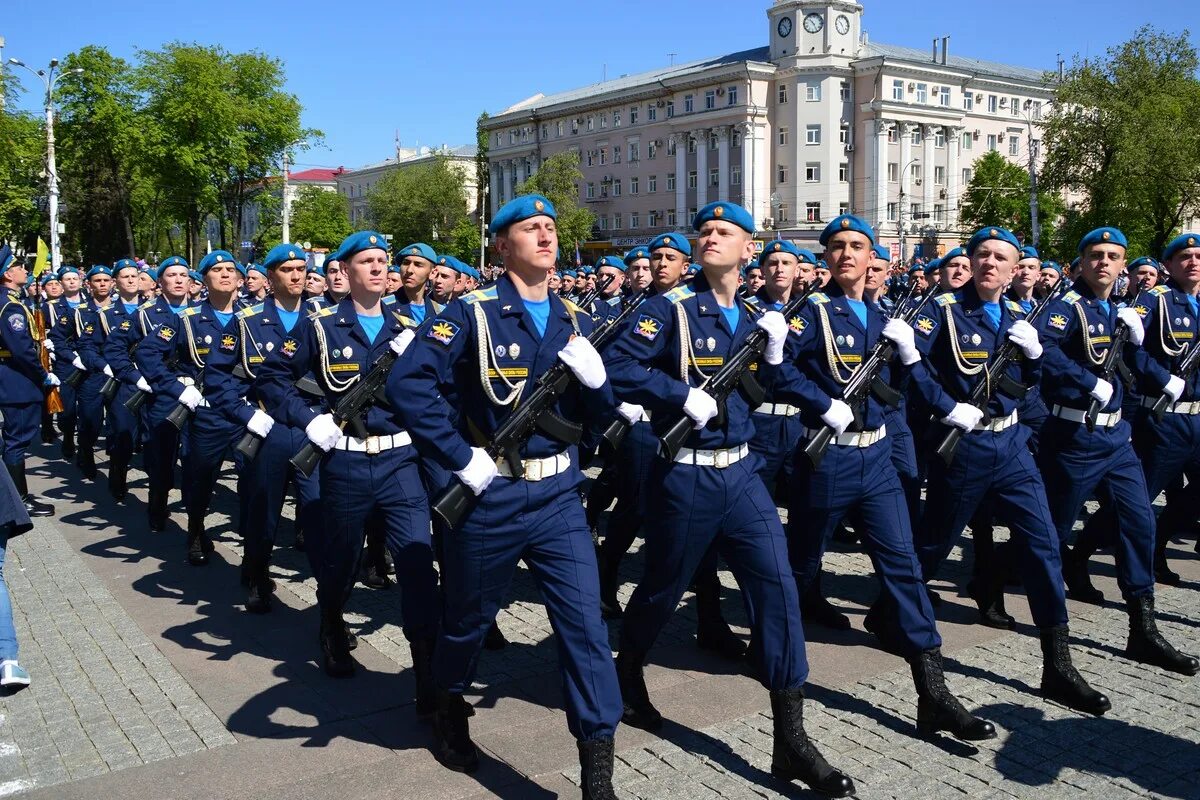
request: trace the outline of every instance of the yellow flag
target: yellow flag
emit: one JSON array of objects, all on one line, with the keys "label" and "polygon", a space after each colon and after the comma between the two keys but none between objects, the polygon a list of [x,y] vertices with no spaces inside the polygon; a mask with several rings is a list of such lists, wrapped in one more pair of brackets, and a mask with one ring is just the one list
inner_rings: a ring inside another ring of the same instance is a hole
[{"label": "yellow flag", "polygon": [[37,255],[33,269],[33,276],[39,278],[49,264],[49,251],[47,246],[39,237],[37,241]]}]

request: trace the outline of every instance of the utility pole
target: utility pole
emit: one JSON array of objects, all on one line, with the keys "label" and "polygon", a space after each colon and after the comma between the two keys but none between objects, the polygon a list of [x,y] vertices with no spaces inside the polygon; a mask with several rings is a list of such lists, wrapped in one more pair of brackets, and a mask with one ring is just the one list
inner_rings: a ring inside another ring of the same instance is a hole
[{"label": "utility pole", "polygon": [[1031,128],[1029,139],[1029,163],[1028,167],[1030,178],[1030,200],[1032,245],[1035,249],[1039,246],[1040,233],[1039,212],[1036,162],[1040,148],[1040,140],[1033,138]]},{"label": "utility pole", "polygon": [[282,241],[286,243],[290,242],[290,212],[288,200],[289,168],[289,159],[287,150],[285,147],[282,158],[283,181],[282,198]]},{"label": "utility pole", "polygon": [[485,265],[487,240],[486,210],[488,207],[488,199],[489,187],[486,183],[483,187],[482,200],[480,206],[480,233],[481,237],[479,266],[481,274]]}]

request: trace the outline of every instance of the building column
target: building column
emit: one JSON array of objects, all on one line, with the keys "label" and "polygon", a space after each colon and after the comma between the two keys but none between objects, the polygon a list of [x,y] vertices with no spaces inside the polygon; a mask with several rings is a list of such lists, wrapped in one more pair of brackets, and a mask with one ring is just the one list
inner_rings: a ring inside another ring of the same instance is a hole
[{"label": "building column", "polygon": [[526,178],[527,164],[527,159],[523,156],[515,160],[516,171],[515,172],[514,195],[518,186],[524,182]]},{"label": "building column", "polygon": [[490,216],[494,216],[498,210],[501,202],[501,194],[503,190],[502,177],[502,169],[498,163],[493,163],[490,167],[490,174],[489,178],[490,184],[489,198]]},{"label": "building column", "polygon": [[675,192],[676,226],[687,227],[686,216],[687,212],[686,195],[687,190],[686,179],[686,154],[687,134],[681,133],[671,134],[671,139],[675,147]]},{"label": "building column", "polygon": [[958,226],[959,184],[959,155],[964,128],[956,126],[947,129],[947,135],[953,140],[948,142],[948,160],[946,184],[946,225],[951,230],[956,230]]},{"label": "building column", "polygon": [[698,209],[708,204],[708,186],[707,182],[708,162],[708,129],[701,129],[692,133],[698,146],[696,152],[697,178],[697,188],[696,192],[697,208]]},{"label": "building column", "polygon": [[501,201],[506,202],[512,198],[512,160],[505,160],[501,162],[502,178],[501,190],[503,196]]},{"label": "building column", "polygon": [[886,215],[887,211],[888,185],[887,167],[888,161],[887,155],[888,151],[887,132],[892,123],[883,119],[877,119],[872,124],[871,131],[874,159],[873,173],[875,182],[873,196],[875,207],[875,222],[877,229],[881,231],[888,222]]},{"label": "building column", "polygon": [[744,207],[750,212],[757,228],[761,228],[762,220],[773,212],[768,203],[772,187],[770,171],[770,152],[769,142],[765,137],[766,128],[753,122],[746,122],[744,129],[742,158]]},{"label": "building column", "polygon": [[[935,195],[934,188],[935,154],[935,144],[934,137],[941,126],[931,125],[922,125],[923,163],[923,172],[922,192],[917,193],[922,197],[922,212],[931,215]],[[933,224],[932,216],[927,219],[927,224]]]},{"label": "building column", "polygon": [[718,141],[718,165],[719,179],[718,189],[719,199],[723,201],[730,201],[730,155],[729,151],[730,143],[730,129],[725,125],[716,130]]}]

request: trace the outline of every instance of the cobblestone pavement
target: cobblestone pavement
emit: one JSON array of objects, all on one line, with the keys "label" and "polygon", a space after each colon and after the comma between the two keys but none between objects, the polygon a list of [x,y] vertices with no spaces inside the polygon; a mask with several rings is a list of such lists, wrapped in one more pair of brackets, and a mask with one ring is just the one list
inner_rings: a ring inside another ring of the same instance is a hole
[{"label": "cobblestone pavement", "polygon": [[[1113,697],[1114,710],[1102,719],[1086,718],[1037,698],[1041,659],[1034,629],[979,637],[980,644],[958,648],[947,638],[948,680],[967,706],[997,723],[1001,736],[977,746],[915,738],[915,696],[909,671],[892,658],[861,680],[838,681],[838,658],[849,652],[815,633],[809,656],[827,663],[810,685],[805,726],[832,763],[852,774],[863,798],[1158,797],[1200,800],[1200,682],[1133,665],[1122,657],[1126,616],[1115,601],[1101,607],[1071,606],[1076,662],[1086,677]],[[159,649],[161,633],[135,623],[60,531],[67,501],[60,501],[58,519],[15,541],[5,568],[22,648],[21,659],[34,676],[32,688],[0,700],[0,797],[216,748],[240,748],[247,736],[232,734]],[[759,798],[805,794],[769,776],[772,736],[767,696],[746,679],[748,703],[735,714],[696,729],[669,722],[660,738],[620,730],[615,782],[623,798]],[[478,696],[505,694],[542,677],[557,685],[556,654],[549,625],[528,570],[519,570],[499,627],[515,646],[482,657],[477,682]],[[400,628],[399,593],[357,587],[347,610],[360,642],[400,667],[410,667],[409,650]],[[578,769],[565,757],[552,769],[510,758],[507,765],[527,780],[502,789],[433,794],[419,785],[391,785],[371,790],[380,796],[540,797],[577,791]],[[861,609],[876,593],[869,560],[853,547],[835,547],[826,558],[827,587],[861,628]],[[1200,651],[1200,583],[1159,590],[1161,629],[1184,649]],[[282,597],[301,609],[316,603],[305,555],[291,548],[291,526],[284,526],[272,570]],[[241,548],[228,520],[234,506],[232,491],[220,494],[210,524],[226,562],[238,563]],[[695,617],[690,594],[659,639],[660,650],[691,644]],[[726,617],[744,633],[745,618],[731,574],[722,571]],[[623,565],[622,603],[627,601],[643,565],[637,551]],[[963,584],[962,549],[955,549],[946,577],[955,585]],[[236,587],[221,585],[212,595],[236,603]],[[61,463],[49,465],[50,474],[74,477]],[[1009,608],[1021,618],[1025,601],[1015,596]],[[298,742],[287,757],[306,758]],[[558,735],[566,731],[559,711],[555,712]],[[846,665],[849,674],[861,674],[861,665]],[[1109,560],[1097,569],[1112,574]],[[223,485],[232,490],[232,470]],[[620,627],[611,625],[613,645]]]}]

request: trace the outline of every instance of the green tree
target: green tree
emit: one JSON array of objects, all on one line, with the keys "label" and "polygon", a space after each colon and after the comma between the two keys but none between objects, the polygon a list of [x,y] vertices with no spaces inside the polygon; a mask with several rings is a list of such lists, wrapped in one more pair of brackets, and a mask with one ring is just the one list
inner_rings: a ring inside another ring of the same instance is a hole
[{"label": "green tree", "polygon": [[325,190],[315,186],[302,187],[291,207],[290,231],[293,241],[307,242],[316,247],[334,248],[353,231],[349,218],[349,203],[346,197],[337,192]]},{"label": "green tree", "polygon": [[565,151],[546,158],[535,174],[522,183],[517,189],[517,195],[536,193],[544,195],[552,202],[557,213],[557,227],[560,248],[564,253],[574,248],[576,244],[585,242],[592,238],[592,229],[596,221],[595,215],[589,209],[579,206],[579,185],[583,177],[580,167],[580,158],[577,152]]},{"label": "green tree", "polygon": [[1199,59],[1187,32],[1166,33],[1149,26],[1138,29],[1133,38],[1100,56],[1078,60],[1057,88],[1054,108],[1043,124],[1048,157],[1041,177],[1048,187],[1083,195],[1083,202],[1067,216],[1062,235],[1063,250],[1071,250],[1081,234],[1098,225],[1118,225],[1130,239],[1130,252],[1157,254],[1185,221],[1200,213],[1200,134],[1192,115],[1200,103]]},{"label": "green tree", "polygon": [[[1010,229],[1027,241],[1031,241],[1030,177],[1026,168],[1012,162],[996,151],[989,151],[974,162],[972,178],[964,193],[960,210],[960,227],[967,233],[989,225],[997,225]],[[1052,241],[1056,223],[1063,213],[1063,202],[1058,194],[1041,190],[1038,194],[1040,243],[1043,247]]]},{"label": "green tree", "polygon": [[489,116],[487,112],[483,110],[477,120],[477,135],[476,174],[477,198],[476,213],[477,219],[486,219],[489,204],[487,198],[490,191],[490,184],[491,168],[489,162],[490,136],[483,126]]},{"label": "green tree", "polygon": [[0,69],[0,99],[3,103],[0,113],[0,239],[14,239],[20,244],[27,244],[29,239],[43,230],[42,215],[34,198],[45,195],[45,183],[40,174],[44,168],[45,154],[45,136],[43,124],[36,116],[14,110],[17,94],[15,80],[10,72]]},{"label": "green tree", "polygon": [[462,220],[469,219],[463,171],[445,156],[437,155],[430,162],[395,169],[376,183],[367,198],[368,213],[372,223],[380,232],[393,235],[393,243],[399,246],[416,241],[425,241],[438,250],[449,242]]},{"label": "green tree", "polygon": [[442,245],[442,251],[455,256],[465,263],[478,266],[480,253],[481,235],[479,226],[471,217],[464,217],[455,226],[450,235],[446,244]]}]

